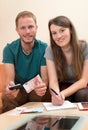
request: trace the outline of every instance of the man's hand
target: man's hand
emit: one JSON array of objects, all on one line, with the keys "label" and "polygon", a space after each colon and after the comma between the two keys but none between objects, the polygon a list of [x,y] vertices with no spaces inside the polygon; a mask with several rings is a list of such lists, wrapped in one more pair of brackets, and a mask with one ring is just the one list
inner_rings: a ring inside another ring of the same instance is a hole
[{"label": "man's hand", "polygon": [[14,82],[11,81],[7,87],[6,88],[5,92],[8,98],[12,99],[16,98],[19,92],[19,89],[10,90],[9,87],[10,86],[16,85],[14,83]]},{"label": "man's hand", "polygon": [[42,82],[37,82],[35,87],[34,90],[38,96],[44,96],[46,92],[47,88],[46,84]]}]

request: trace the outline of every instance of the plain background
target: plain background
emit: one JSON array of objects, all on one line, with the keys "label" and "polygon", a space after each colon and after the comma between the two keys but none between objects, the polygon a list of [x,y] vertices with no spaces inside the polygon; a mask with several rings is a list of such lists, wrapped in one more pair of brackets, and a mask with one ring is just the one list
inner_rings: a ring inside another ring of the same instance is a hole
[{"label": "plain background", "polygon": [[15,30],[15,19],[17,14],[22,11],[27,10],[32,12],[36,15],[37,19],[38,26],[37,37],[37,38],[42,40],[48,43],[49,45],[49,37],[48,26],[48,22],[50,19],[59,15],[64,15],[68,17],[73,23],[76,29],[79,39],[83,39],[88,41],[88,4],[88,0],[0,0],[0,63],[2,60],[2,53],[4,46],[8,43],[9,43],[18,38],[18,35]]}]

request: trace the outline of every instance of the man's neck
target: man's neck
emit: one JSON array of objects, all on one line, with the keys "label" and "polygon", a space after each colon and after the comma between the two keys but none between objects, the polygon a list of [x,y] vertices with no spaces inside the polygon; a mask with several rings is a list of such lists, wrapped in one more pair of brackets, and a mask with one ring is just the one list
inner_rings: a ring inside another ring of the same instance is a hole
[{"label": "man's neck", "polygon": [[28,43],[30,44],[24,43],[20,44],[22,45],[22,49],[25,54],[28,55],[31,53],[34,46],[34,42],[32,43]]}]

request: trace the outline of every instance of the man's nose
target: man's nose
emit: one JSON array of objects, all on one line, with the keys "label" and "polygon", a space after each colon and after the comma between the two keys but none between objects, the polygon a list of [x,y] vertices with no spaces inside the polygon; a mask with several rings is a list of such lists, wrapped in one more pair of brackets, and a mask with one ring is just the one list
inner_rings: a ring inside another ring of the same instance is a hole
[{"label": "man's nose", "polygon": [[30,29],[28,28],[26,28],[26,33],[29,33],[30,31]]}]

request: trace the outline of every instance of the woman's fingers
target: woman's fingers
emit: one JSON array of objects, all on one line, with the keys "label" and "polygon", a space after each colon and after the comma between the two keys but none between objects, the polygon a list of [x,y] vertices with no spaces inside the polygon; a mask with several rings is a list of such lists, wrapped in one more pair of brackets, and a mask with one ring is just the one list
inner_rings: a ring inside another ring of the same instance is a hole
[{"label": "woman's fingers", "polygon": [[53,105],[62,105],[63,104],[65,99],[64,96],[65,95],[59,94],[57,95],[52,95],[52,101]]}]

